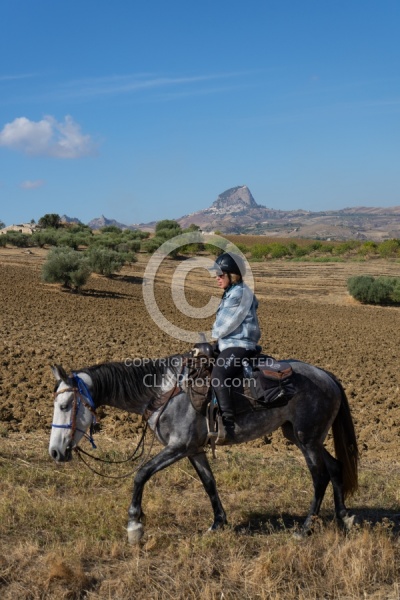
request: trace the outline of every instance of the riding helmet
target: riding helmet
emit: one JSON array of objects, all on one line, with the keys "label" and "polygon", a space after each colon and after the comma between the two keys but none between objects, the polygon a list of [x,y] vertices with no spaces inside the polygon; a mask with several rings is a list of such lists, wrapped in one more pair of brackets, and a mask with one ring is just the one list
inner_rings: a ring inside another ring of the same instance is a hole
[{"label": "riding helmet", "polygon": [[213,269],[214,270],[226,273],[233,273],[238,275],[243,276],[245,272],[245,267],[242,259],[239,255],[232,254],[225,252],[218,256],[215,262]]}]

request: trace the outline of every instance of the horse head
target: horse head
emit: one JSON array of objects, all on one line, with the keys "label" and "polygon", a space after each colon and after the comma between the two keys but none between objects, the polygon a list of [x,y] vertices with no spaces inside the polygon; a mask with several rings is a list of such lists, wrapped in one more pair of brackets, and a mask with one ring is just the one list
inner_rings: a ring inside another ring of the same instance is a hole
[{"label": "horse head", "polygon": [[62,367],[57,365],[51,367],[56,383],[54,394],[54,410],[49,447],[49,454],[57,462],[69,461],[72,457],[72,449],[76,447],[83,436],[87,437],[95,448],[91,434],[87,434],[87,430],[95,424],[95,406],[90,391],[92,384],[90,376],[85,373],[74,374],[69,377]]}]

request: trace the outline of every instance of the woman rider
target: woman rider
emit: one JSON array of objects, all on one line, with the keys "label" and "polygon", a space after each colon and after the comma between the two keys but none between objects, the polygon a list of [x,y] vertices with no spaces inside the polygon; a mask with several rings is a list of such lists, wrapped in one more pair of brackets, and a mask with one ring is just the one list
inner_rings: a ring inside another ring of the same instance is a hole
[{"label": "woman rider", "polygon": [[258,301],[253,293],[243,280],[245,269],[242,259],[237,255],[225,252],[216,259],[213,269],[216,271],[217,286],[224,291],[216,316],[212,331],[212,337],[217,340],[220,353],[217,359],[212,372],[212,385],[216,395],[226,433],[227,441],[234,441],[234,411],[230,394],[232,380],[242,375],[242,360],[254,356],[256,347],[260,337],[260,330],[256,311],[258,307]]}]

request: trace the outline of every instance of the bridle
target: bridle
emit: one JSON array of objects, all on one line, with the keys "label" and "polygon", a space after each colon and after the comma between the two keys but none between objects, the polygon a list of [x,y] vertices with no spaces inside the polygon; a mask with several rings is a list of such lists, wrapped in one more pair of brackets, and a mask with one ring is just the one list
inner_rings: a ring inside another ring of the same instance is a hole
[{"label": "bridle", "polygon": [[[54,394],[55,399],[60,394],[68,392],[73,392],[73,397],[71,411],[71,422],[66,425],[61,425],[52,423],[51,427],[58,428],[71,429],[71,446],[72,446],[75,434],[77,431],[83,434],[89,441],[94,449],[96,448],[93,437],[94,431],[94,427],[97,423],[96,416],[96,407],[88,388],[84,381],[75,373],[73,373],[72,381],[74,385],[57,391]],[[89,433],[78,428],[77,425],[77,418],[81,405],[82,405],[90,411],[92,415],[92,421],[90,427]]]}]

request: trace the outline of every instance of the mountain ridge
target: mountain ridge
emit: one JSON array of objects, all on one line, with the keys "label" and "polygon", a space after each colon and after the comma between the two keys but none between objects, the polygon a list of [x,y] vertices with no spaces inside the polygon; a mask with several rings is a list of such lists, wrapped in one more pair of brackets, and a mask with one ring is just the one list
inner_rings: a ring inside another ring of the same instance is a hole
[{"label": "mountain ridge", "polygon": [[184,229],[191,224],[195,224],[205,231],[217,230],[226,234],[256,234],[260,235],[344,240],[349,239],[366,239],[379,240],[394,237],[400,237],[400,206],[388,207],[348,207],[340,210],[308,211],[301,209],[285,211],[257,204],[247,186],[238,186],[222,192],[209,208],[186,215],[176,220]]},{"label": "mountain ridge", "polygon": [[[270,208],[257,203],[246,184],[227,189],[221,193],[208,208],[193,212],[175,219],[184,229],[193,224],[198,225],[205,232],[218,231],[223,234],[248,234],[287,237],[299,237],[336,240],[361,239],[378,241],[395,237],[400,238],[400,206],[384,207],[375,207],[357,206],[334,210],[312,211],[302,209],[286,210]],[[157,221],[127,225],[101,215],[91,220],[87,225],[93,229],[99,229],[106,226],[113,225],[122,229],[154,231]],[[69,219],[65,214],[62,219]]]}]

